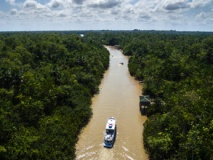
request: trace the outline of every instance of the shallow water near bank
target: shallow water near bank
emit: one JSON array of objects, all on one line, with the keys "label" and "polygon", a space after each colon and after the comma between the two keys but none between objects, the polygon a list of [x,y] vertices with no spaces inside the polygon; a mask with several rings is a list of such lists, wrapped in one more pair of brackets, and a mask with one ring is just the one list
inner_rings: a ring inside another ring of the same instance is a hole
[{"label": "shallow water near bank", "polygon": [[[110,64],[109,68],[105,73],[99,88],[100,91],[99,94],[95,95],[92,100],[92,105],[93,115],[88,125],[84,128],[79,136],[79,140],[76,146],[76,160],[90,160],[88,159],[97,160],[148,160],[148,156],[145,152],[143,145],[142,133],[143,131],[143,124],[146,120],[146,117],[141,115],[139,108],[139,95],[141,95],[142,89],[142,85],[132,77],[130,75],[128,69],[128,57],[124,56],[121,51],[116,49],[112,47],[106,46],[110,53]],[[107,118],[114,116],[117,121],[117,136],[113,148],[109,149],[103,147],[104,132],[106,124]]]}]

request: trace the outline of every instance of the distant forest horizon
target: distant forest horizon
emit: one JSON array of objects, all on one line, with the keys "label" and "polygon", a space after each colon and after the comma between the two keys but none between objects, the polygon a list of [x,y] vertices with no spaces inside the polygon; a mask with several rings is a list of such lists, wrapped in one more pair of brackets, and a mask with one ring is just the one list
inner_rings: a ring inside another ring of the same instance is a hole
[{"label": "distant forest horizon", "polygon": [[133,32],[131,31],[136,32],[181,32],[179,33],[183,32],[183,33],[187,32],[191,33],[195,32],[212,33],[213,33],[213,31],[209,31],[197,30],[192,31],[188,30],[172,30],[174,29],[168,30],[151,30],[135,29],[124,30],[120,29],[102,29],[98,30],[94,29],[76,30],[78,29],[74,30],[76,29],[72,30],[12,30],[4,31],[0,31],[0,33],[13,32]]}]

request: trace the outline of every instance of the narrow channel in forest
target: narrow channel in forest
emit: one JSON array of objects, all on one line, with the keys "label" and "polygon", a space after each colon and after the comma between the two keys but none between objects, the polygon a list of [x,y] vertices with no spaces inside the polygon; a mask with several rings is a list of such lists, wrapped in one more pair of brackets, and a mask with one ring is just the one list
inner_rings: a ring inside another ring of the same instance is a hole
[{"label": "narrow channel in forest", "polygon": [[[95,95],[92,100],[92,105],[93,115],[90,121],[86,127],[82,131],[79,137],[79,140],[76,146],[76,160],[96,159],[100,160],[101,159],[123,159],[138,160],[140,159],[147,160],[148,156],[145,152],[143,145],[143,139],[142,135],[143,129],[143,124],[146,120],[146,117],[141,115],[139,111],[139,97],[142,91],[142,85],[132,77],[130,75],[128,69],[128,57],[123,55],[121,51],[109,46],[105,46],[110,53],[110,62],[109,69],[105,73],[101,83],[99,87],[100,90],[99,94]],[[107,118],[114,116],[117,121],[117,136],[113,148],[109,149],[103,147],[104,132],[106,124]]]}]

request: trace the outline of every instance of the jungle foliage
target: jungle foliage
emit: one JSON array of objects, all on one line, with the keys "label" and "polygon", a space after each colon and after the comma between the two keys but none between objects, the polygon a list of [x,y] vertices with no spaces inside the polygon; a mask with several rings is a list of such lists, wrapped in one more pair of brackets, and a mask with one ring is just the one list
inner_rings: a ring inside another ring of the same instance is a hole
[{"label": "jungle foliage", "polygon": [[161,33],[157,34],[137,34],[127,41],[123,46],[124,53],[130,55],[129,66],[130,73],[143,82],[143,94],[147,94],[151,96],[153,103],[148,109],[148,119],[145,124],[145,129],[143,134],[145,147],[151,160],[164,159],[185,159],[198,160],[203,159],[207,160],[213,159],[213,72],[213,36],[207,34],[203,35],[195,34],[170,34]]},{"label": "jungle foliage", "polygon": [[0,33],[0,159],[10,160],[23,159],[75,159],[75,147],[80,129],[87,124],[92,113],[90,106],[92,96],[98,92],[98,86],[105,70],[109,67],[109,52],[102,46],[97,43],[86,40],[76,34],[62,33],[45,33],[41,32],[11,33]]},{"label": "jungle foliage", "polygon": [[117,32],[101,33],[102,40],[105,44],[118,45],[123,49],[123,53],[131,57],[128,64],[130,73],[137,79],[143,82],[143,89],[142,93],[151,97],[153,103],[149,107],[147,111],[148,118],[144,125],[143,140],[150,159],[151,160],[167,159],[172,160],[188,159],[195,160],[213,160],[213,70],[213,32],[187,32],[165,31],[136,31],[122,32]]},{"label": "jungle foliage", "polygon": [[78,32],[84,34],[84,38],[75,33],[64,32],[56,33],[0,33],[0,40],[0,159],[75,159],[75,145],[80,130],[88,121],[92,113],[90,108],[92,95],[98,92],[98,86],[103,75],[104,70],[108,68],[109,60],[109,54],[102,45],[116,45],[123,50],[124,54],[130,56],[128,67],[131,75],[143,82],[143,89],[142,93],[150,96],[153,103],[149,107],[147,113],[148,118],[144,126],[143,138],[145,146],[151,160],[165,159],[172,160],[187,159],[198,160],[202,159],[209,160],[213,159],[213,43],[213,32],[187,32],[165,31],[118,31]]}]

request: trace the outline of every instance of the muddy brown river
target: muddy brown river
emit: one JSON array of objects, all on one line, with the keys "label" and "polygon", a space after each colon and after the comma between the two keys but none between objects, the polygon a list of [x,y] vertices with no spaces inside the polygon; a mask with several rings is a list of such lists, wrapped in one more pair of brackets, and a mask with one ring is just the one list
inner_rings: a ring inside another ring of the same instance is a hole
[{"label": "muddy brown river", "polygon": [[[146,120],[146,117],[141,115],[139,111],[139,95],[141,95],[142,87],[140,83],[130,76],[127,65],[128,63],[128,57],[124,56],[121,51],[111,47],[106,46],[110,54],[110,64],[109,68],[105,73],[101,83],[99,87],[100,91],[99,94],[95,95],[92,100],[92,105],[93,115],[88,125],[84,128],[79,136],[79,140],[76,146],[76,160],[148,160],[148,156],[145,152],[143,145],[142,135],[143,129],[143,124]],[[106,124],[107,118],[112,117],[112,116],[116,118],[117,124],[117,136],[113,148],[109,149],[103,147],[104,132]],[[119,64],[123,61],[123,65]]]}]

